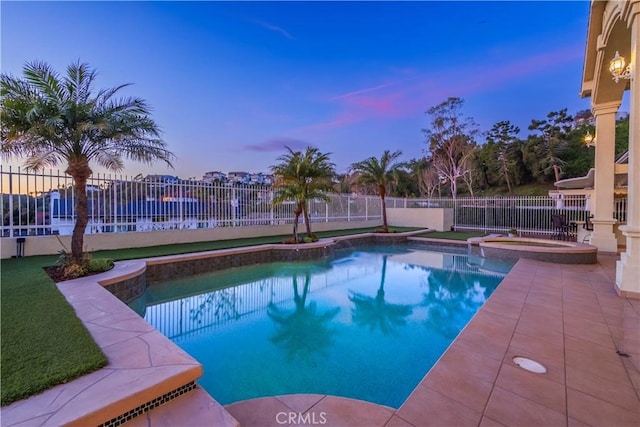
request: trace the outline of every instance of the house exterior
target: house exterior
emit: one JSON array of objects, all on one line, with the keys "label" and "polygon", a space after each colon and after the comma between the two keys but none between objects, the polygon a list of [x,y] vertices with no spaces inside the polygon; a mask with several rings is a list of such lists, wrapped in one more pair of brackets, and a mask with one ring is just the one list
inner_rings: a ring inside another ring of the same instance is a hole
[{"label": "house exterior", "polygon": [[249,177],[249,184],[262,185],[268,186],[272,185],[273,181],[273,179],[271,175],[269,175],[261,173],[252,173]]},{"label": "house exterior", "polygon": [[[91,234],[107,232],[146,231],[181,229],[212,228],[217,226],[217,221],[208,214],[213,210],[203,202],[193,198],[184,197],[180,198],[169,197],[162,200],[153,199],[132,201],[114,206],[109,206],[101,200],[88,199],[89,222],[85,230],[85,234]],[[59,192],[53,191],[50,200],[49,221],[52,234],[71,235],[75,225],[74,200],[70,198],[61,198]]]},{"label": "house exterior", "polygon": [[229,172],[228,175],[228,181],[232,183],[247,184],[249,184],[250,180],[250,174],[247,172]]},{"label": "house exterior", "polygon": [[223,183],[227,181],[227,175],[222,172],[218,171],[212,171],[210,172],[206,172],[203,176],[202,181],[205,182],[210,183],[217,182],[221,182]]},{"label": "house exterior", "polygon": [[147,175],[143,180],[143,182],[151,183],[155,183],[160,185],[171,184],[176,184],[180,182],[180,180],[177,176],[169,175]]},{"label": "house exterior", "polygon": [[629,134],[628,173],[626,225],[619,227],[625,239],[625,249],[616,265],[616,292],[621,296],[640,299],[640,205],[640,78],[638,67],[640,63],[640,0],[611,1],[591,1],[582,82],[580,96],[590,98],[592,114],[595,118],[596,131],[594,188],[592,197],[593,229],[591,243],[602,252],[616,253],[618,248],[614,229],[617,223],[610,207],[614,205],[616,172],[615,157],[615,146],[616,118],[625,92],[629,91]]},{"label": "house exterior", "polygon": [[114,221],[115,231],[149,231],[181,229],[214,228],[217,222],[212,218],[206,218],[207,206],[198,200],[189,198],[183,198],[178,200],[164,200],[160,201],[154,200],[145,200],[133,201],[117,206]]},{"label": "house exterior", "polygon": [[[55,190],[50,192],[49,223],[52,234],[71,235],[75,226],[74,201],[72,198],[62,198],[59,191]],[[90,234],[101,233],[105,231],[103,217],[104,217],[105,207],[100,201],[90,198],[87,202],[89,217],[89,221],[85,230],[85,234]]]}]

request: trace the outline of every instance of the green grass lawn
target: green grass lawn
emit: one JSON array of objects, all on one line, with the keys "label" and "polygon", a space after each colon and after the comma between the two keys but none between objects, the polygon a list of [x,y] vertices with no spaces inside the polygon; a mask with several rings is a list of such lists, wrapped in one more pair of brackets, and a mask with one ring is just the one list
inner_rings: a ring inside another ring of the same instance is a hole
[{"label": "green grass lawn", "polygon": [[466,240],[473,237],[481,237],[486,235],[486,233],[480,232],[472,232],[450,231],[444,232],[432,232],[421,234],[414,237],[421,237],[438,239],[455,240]]},{"label": "green grass lawn", "polygon": [[[0,361],[1,395],[1,404],[4,405],[42,391],[56,384],[65,382],[106,365],[106,359],[53,282],[44,271],[43,267],[54,265],[58,256],[36,256],[17,259],[6,259],[1,261],[0,288],[1,309],[0,313],[1,355]],[[94,257],[108,257],[119,260],[143,258],[280,242],[289,236],[268,237],[215,241],[94,252]],[[320,232],[316,233],[321,238],[372,232],[375,228]],[[411,231],[417,228],[392,227],[392,231]]]}]

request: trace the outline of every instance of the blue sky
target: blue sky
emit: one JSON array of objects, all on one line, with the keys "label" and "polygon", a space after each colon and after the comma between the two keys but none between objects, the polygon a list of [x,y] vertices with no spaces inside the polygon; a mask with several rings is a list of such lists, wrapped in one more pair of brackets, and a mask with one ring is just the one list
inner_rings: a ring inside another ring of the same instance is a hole
[{"label": "blue sky", "polygon": [[168,147],[178,156],[174,172],[159,164],[153,167],[128,162],[125,173],[173,173],[185,178],[215,170],[267,172],[287,145],[297,150],[312,145],[331,155],[339,173],[346,171],[350,164],[387,150],[403,150],[403,160],[422,157],[425,146],[421,129],[429,126],[425,111],[452,96],[464,98],[464,114],[474,119],[485,132],[497,121],[508,120],[522,129],[525,136],[531,119],[542,119],[551,111],[568,108],[570,113],[589,108],[589,100],[579,98],[589,1],[541,2],[192,2],[1,2],[1,72],[19,75],[25,62],[42,59],[61,71],[78,58],[99,70],[98,87],[109,87],[124,83],[134,83],[125,93],[145,98],[154,108],[153,117],[163,130]]}]

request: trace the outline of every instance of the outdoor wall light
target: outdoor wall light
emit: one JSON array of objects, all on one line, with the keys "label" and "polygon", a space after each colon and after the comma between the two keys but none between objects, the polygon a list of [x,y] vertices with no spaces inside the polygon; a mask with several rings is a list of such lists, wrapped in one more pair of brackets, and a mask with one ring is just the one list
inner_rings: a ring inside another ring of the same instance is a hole
[{"label": "outdoor wall light", "polygon": [[610,61],[609,70],[613,76],[613,80],[617,83],[621,79],[631,79],[631,66],[630,64],[625,67],[625,58],[620,56],[617,50],[614,58]]},{"label": "outdoor wall light", "polygon": [[593,135],[588,131],[584,137],[584,142],[587,147],[592,147],[596,145],[596,143],[595,136]]}]

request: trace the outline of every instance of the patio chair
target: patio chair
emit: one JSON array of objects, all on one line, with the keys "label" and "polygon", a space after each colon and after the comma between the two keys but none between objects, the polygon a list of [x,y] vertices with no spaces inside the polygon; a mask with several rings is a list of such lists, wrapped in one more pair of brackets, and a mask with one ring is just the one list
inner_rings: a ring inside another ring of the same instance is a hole
[{"label": "patio chair", "polygon": [[569,238],[570,225],[565,220],[564,216],[556,214],[557,215],[552,215],[552,222],[554,229],[554,238],[558,240],[568,240]]},{"label": "patio chair", "polygon": [[585,234],[582,240],[582,243],[586,243],[590,242],[593,230],[593,224],[590,220],[594,217],[591,215],[586,217],[585,223],[583,225],[583,229],[589,232]]}]

